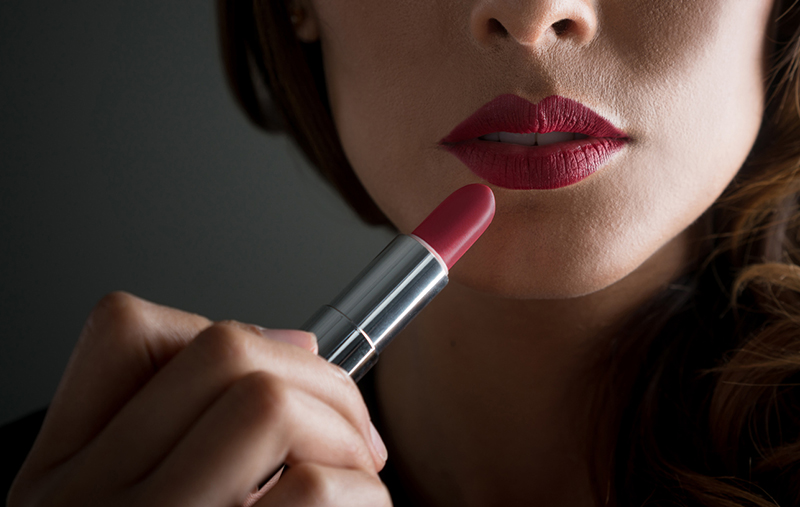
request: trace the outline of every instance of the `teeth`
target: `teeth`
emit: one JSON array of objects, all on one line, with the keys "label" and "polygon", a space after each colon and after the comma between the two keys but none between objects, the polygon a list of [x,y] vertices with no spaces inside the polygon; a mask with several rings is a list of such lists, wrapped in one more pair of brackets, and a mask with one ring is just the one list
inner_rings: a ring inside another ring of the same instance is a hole
[{"label": "teeth", "polygon": [[565,141],[573,140],[574,136],[573,133],[567,132],[549,132],[551,133],[539,134],[538,137],[538,145],[542,146]]},{"label": "teeth", "polygon": [[577,139],[584,139],[589,137],[588,135],[571,133],[572,132],[552,132],[543,134],[531,133],[525,134],[505,132],[496,132],[479,137],[482,140],[527,146],[540,146]]},{"label": "teeth", "polygon": [[536,145],[537,135],[536,133],[523,134],[515,133],[503,132],[499,132],[499,138],[500,142],[528,146],[532,146]]}]

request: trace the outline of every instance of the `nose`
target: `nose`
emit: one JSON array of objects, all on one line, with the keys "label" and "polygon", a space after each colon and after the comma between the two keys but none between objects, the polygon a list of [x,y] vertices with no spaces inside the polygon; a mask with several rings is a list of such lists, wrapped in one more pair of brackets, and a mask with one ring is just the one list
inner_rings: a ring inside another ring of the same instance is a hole
[{"label": "nose", "polygon": [[483,45],[491,45],[502,39],[513,39],[519,44],[539,49],[557,40],[570,40],[579,45],[586,45],[593,39],[597,31],[597,15],[596,0],[477,0],[471,13],[470,28],[476,40]]}]

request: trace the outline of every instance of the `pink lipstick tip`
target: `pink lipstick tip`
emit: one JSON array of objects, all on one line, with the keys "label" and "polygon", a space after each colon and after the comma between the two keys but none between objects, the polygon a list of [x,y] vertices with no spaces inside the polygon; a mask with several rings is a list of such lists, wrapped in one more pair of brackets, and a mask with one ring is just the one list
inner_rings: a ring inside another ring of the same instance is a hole
[{"label": "pink lipstick tip", "polygon": [[495,211],[495,201],[493,193],[489,187],[481,184],[471,184],[460,188],[451,194],[429,214],[427,218],[414,230],[412,234],[423,240],[429,246],[443,259],[449,270],[474,243],[483,233],[492,221]]}]

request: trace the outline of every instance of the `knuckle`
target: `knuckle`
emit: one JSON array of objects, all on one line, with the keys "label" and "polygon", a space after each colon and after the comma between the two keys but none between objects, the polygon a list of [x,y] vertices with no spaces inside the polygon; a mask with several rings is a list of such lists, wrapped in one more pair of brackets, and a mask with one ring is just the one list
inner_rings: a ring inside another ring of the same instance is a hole
[{"label": "knuckle", "polygon": [[366,500],[363,504],[378,507],[392,507],[391,495],[386,485],[382,482],[378,476],[364,472],[360,472],[362,477],[363,490]]},{"label": "knuckle", "polygon": [[342,505],[346,495],[355,495],[357,505],[368,505],[372,507],[392,507],[392,501],[388,489],[376,475],[356,470],[339,471],[331,474],[325,467],[306,463],[291,467],[291,474],[292,488],[298,497],[294,499],[301,505]]},{"label": "knuckle", "polygon": [[292,467],[292,474],[296,489],[301,495],[300,503],[303,505],[332,505],[336,503],[336,486],[332,478],[327,474],[323,468],[312,464],[303,464]]},{"label": "knuckle", "polygon": [[114,335],[118,335],[137,328],[143,322],[147,305],[145,301],[126,292],[117,291],[104,295],[93,308],[84,327],[84,335],[93,334],[100,331]]},{"label": "knuckle", "polygon": [[373,472],[376,471],[374,462],[370,451],[366,442],[358,432],[354,430],[354,434],[349,444],[347,444],[346,451],[349,456],[349,460],[352,466],[361,470],[369,472]]},{"label": "knuckle", "polygon": [[199,334],[194,341],[194,346],[198,348],[203,357],[211,364],[221,364],[226,365],[247,363],[250,353],[248,339],[244,333],[238,332],[233,327],[220,323],[212,325]]},{"label": "knuckle", "polygon": [[284,382],[275,376],[263,371],[256,371],[242,378],[236,385],[240,402],[244,407],[246,412],[256,424],[268,425],[284,419],[290,411],[291,397]]}]

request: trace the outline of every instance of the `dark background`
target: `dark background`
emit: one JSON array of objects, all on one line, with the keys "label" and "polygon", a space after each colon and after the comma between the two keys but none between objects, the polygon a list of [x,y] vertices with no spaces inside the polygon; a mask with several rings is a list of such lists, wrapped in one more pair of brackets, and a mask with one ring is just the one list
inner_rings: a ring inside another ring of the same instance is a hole
[{"label": "dark background", "polygon": [[108,291],[123,289],[151,300],[220,319],[231,318],[272,327],[298,327],[319,305],[324,304],[384,246],[391,234],[367,227],[316,177],[296,149],[283,136],[267,136],[250,125],[234,103],[224,81],[219,57],[213,1],[187,2],[96,0],[1,0],[0,9],[0,334],[0,424],[49,403],[84,321],[96,301]]}]

